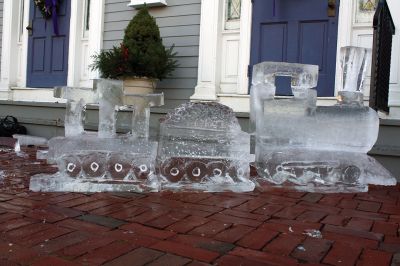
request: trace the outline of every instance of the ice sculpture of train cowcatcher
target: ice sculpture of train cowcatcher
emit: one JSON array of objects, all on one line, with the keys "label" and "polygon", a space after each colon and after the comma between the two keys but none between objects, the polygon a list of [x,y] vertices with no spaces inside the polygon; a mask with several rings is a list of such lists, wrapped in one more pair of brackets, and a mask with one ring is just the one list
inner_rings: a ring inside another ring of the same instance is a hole
[{"label": "ice sculpture of train cowcatcher", "polygon": [[[254,180],[261,188],[268,189],[274,187],[290,187],[304,191],[335,192],[345,192],[368,191],[368,184],[387,185],[396,185],[396,179],[375,160],[366,154],[372,147],[377,139],[379,128],[379,118],[376,112],[370,108],[363,106],[363,81],[367,66],[369,50],[355,47],[343,47],[341,51],[341,74],[342,78],[337,105],[331,106],[316,106],[317,94],[316,89],[318,78],[318,66],[286,63],[264,62],[254,66],[251,93],[251,119],[255,126],[256,146],[256,164],[258,175]],[[292,97],[275,97],[275,80],[276,76],[291,76]]]},{"label": "ice sculpture of train cowcatcher", "polygon": [[[160,190],[160,185],[156,176],[154,166],[157,150],[157,142],[148,140],[150,107],[163,105],[163,94],[153,94],[143,95],[125,94],[123,89],[122,82],[107,80],[96,80],[94,89],[63,87],[55,88],[55,97],[67,99],[65,122],[65,137],[54,137],[49,142],[49,151],[45,157],[51,163],[56,163],[60,171],[54,175],[36,175],[31,178],[30,189],[34,191],[63,191],[84,192],[117,191],[152,192]],[[99,104],[99,127],[97,136],[84,131],[83,124],[85,108],[87,104]],[[131,110],[133,114],[131,134],[116,136],[116,112],[121,109]]]}]

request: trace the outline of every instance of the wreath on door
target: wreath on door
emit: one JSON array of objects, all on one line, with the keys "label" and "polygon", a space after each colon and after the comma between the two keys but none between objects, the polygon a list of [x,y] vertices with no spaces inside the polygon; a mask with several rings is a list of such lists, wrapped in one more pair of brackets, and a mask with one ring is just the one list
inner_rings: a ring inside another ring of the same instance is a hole
[{"label": "wreath on door", "polygon": [[43,18],[48,19],[52,17],[53,9],[58,9],[59,4],[60,0],[34,0],[34,4],[38,7],[43,17]]},{"label": "wreath on door", "polygon": [[57,35],[59,35],[58,24],[58,16],[57,12],[60,5],[61,0],[34,0],[34,3],[36,7],[38,7],[44,19],[48,19],[52,18],[53,22],[54,32]]}]

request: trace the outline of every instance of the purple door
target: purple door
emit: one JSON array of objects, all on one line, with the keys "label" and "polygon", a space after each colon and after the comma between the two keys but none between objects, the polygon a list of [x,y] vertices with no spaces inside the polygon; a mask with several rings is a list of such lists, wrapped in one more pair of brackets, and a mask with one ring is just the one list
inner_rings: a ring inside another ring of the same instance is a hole
[{"label": "purple door", "polygon": [[70,0],[62,0],[58,9],[58,23],[59,35],[56,35],[54,32],[52,19],[44,19],[39,9],[34,4],[33,0],[30,3],[30,22],[31,30],[29,31],[28,48],[27,87],[51,87],[65,85],[67,84],[68,68],[68,52],[70,11]]},{"label": "purple door", "polygon": [[[251,55],[250,64],[251,66],[260,62],[267,61],[289,62],[293,63],[314,64],[319,66],[318,96],[334,96],[335,72],[337,42],[338,20],[339,0],[332,1],[328,0],[253,0],[253,10]],[[283,78],[277,78],[276,82],[277,86],[277,95],[290,95],[290,80]]]}]

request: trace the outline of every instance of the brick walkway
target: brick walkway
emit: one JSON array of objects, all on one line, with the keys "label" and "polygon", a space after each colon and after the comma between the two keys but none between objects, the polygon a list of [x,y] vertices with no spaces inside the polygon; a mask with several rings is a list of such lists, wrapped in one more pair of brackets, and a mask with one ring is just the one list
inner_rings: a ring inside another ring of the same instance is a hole
[{"label": "brick walkway", "polygon": [[[239,194],[227,193],[161,193],[144,195],[132,193],[100,193],[92,194],[70,193],[33,193],[28,191],[29,176],[41,172],[55,172],[54,168],[34,159],[35,148],[24,149],[30,158],[17,157],[14,153],[0,151],[0,175],[6,176],[0,183],[0,265],[96,265],[104,263],[108,265],[203,265],[211,264],[226,265],[294,265],[300,263],[311,265],[400,265],[400,239],[399,234],[400,212],[400,186],[387,188],[373,186],[369,193],[351,194],[325,194],[274,191],[267,193],[256,192]],[[311,237],[313,230],[320,230],[322,238]]]}]

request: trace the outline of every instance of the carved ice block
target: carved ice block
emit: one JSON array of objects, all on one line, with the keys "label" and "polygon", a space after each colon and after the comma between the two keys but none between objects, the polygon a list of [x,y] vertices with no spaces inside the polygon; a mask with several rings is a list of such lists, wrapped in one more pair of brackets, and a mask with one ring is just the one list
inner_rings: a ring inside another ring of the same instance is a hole
[{"label": "carved ice block", "polygon": [[[65,191],[86,192],[109,191],[133,191],[140,192],[159,191],[159,183],[155,171],[155,162],[157,150],[157,142],[148,139],[149,107],[163,105],[163,94],[139,95],[125,94],[123,89],[122,82],[113,80],[97,80],[93,90],[80,88],[61,88],[56,90],[56,94],[70,102],[81,102],[80,107],[68,109],[67,114],[75,118],[85,109],[85,103],[99,103],[99,129],[98,134],[83,131],[83,126],[80,134],[75,134],[64,137],[57,137],[49,140],[49,150],[47,156],[48,161],[57,163],[60,172],[52,176],[44,175],[37,175],[31,178],[30,189],[34,191]],[[131,110],[133,119],[132,132],[125,135],[116,135],[116,115],[119,110]],[[77,132],[74,127],[72,122],[70,131]],[[75,121],[82,122],[80,118]]]},{"label": "carved ice block", "polygon": [[[377,162],[366,154],[373,146],[377,138],[379,127],[379,119],[375,111],[367,107],[347,101],[340,101],[334,106],[316,106],[317,94],[316,89],[318,77],[318,66],[271,62],[264,62],[254,66],[251,94],[252,108],[251,117],[255,127],[256,146],[255,150],[257,171],[260,177],[255,179],[259,185],[270,184],[281,186],[292,186],[299,190],[335,192],[342,191],[364,191],[368,189],[368,184],[393,185],[396,181],[393,176]],[[293,97],[275,97],[275,76],[292,76],[292,87]]]},{"label": "carved ice block", "polygon": [[250,146],[250,140],[249,135],[241,130],[238,121],[233,112],[229,107],[216,103],[185,103],[169,113],[160,125],[160,137],[157,158],[157,171],[160,176],[163,190],[192,191],[206,191],[210,192],[227,191],[233,191],[237,192],[250,191],[254,190],[254,184],[249,180]]}]

